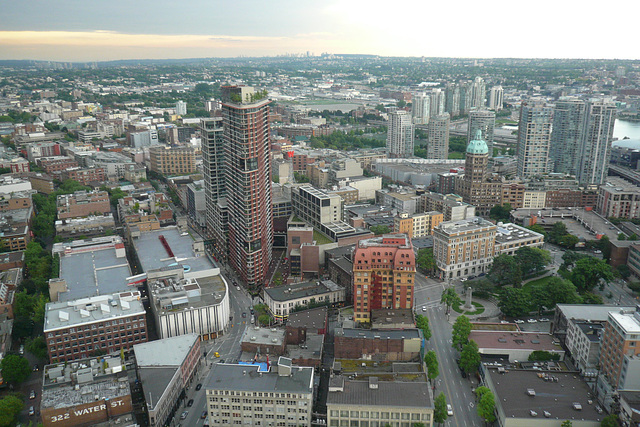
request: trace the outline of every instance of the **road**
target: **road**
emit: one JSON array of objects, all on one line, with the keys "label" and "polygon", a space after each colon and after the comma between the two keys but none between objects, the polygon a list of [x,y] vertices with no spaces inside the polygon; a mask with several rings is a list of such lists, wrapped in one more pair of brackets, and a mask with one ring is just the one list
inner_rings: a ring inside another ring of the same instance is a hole
[{"label": "road", "polygon": [[[212,364],[219,363],[222,359],[226,362],[234,362],[238,360],[240,355],[240,342],[243,333],[250,321],[250,308],[252,304],[252,298],[243,289],[239,290],[231,284],[236,277],[231,273],[223,274],[230,286],[230,308],[233,315],[225,334],[216,339],[209,341],[203,341],[202,345],[207,355],[204,361],[205,365],[197,372],[197,377],[187,390],[187,396],[182,404],[183,408],[177,411],[174,419],[170,426],[202,426],[206,420],[201,418],[202,412],[206,410],[205,389],[196,390],[197,384],[204,384],[209,374]],[[184,411],[189,411],[185,420],[179,420],[180,414]],[[192,407],[185,407],[190,399],[194,400]],[[220,354],[220,359],[214,356],[215,351]],[[246,318],[242,318],[242,313],[246,313]]]},{"label": "road", "polygon": [[[482,422],[475,407],[475,397],[470,388],[477,386],[477,380],[463,379],[456,362],[459,354],[451,345],[451,337],[452,325],[448,319],[443,306],[439,301],[443,290],[447,284],[424,276],[420,273],[416,273],[415,305],[417,313],[428,317],[433,337],[427,342],[427,350],[432,350],[436,352],[439,365],[440,374],[436,381],[436,388],[434,392],[434,398],[441,392],[445,394],[447,402],[452,405],[454,415],[445,422],[445,426],[481,426]],[[462,284],[458,282],[454,285],[461,291]]]}]

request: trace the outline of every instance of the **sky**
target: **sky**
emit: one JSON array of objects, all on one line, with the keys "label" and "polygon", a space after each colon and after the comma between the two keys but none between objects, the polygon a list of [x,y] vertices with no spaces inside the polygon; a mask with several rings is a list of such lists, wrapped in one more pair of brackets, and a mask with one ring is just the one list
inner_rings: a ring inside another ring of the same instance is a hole
[{"label": "sky", "polygon": [[294,53],[375,54],[380,56],[565,58],[640,59],[640,47],[635,19],[640,11],[638,0],[610,0],[606,2],[591,2],[572,0],[505,1],[501,0],[470,1],[464,0],[381,1],[377,0],[226,0],[153,0],[31,0],[27,2],[4,0],[0,8],[0,59],[24,59],[66,61],[99,61],[123,59],[202,58],[209,57],[272,56]]}]

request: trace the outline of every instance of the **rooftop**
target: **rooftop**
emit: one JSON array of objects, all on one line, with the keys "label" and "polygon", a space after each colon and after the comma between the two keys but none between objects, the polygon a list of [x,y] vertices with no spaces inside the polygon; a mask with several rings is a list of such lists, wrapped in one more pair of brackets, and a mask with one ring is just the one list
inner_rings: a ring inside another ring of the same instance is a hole
[{"label": "rooftop", "polygon": [[533,351],[563,351],[559,345],[554,344],[554,337],[549,334],[533,332],[488,331],[484,330],[472,330],[469,336],[469,340],[475,341],[480,349],[530,349]]},{"label": "rooftop", "polygon": [[73,362],[48,365],[44,366],[44,380],[41,407],[59,409],[95,402],[97,395],[102,399],[112,399],[131,394],[127,375],[122,364],[120,357],[101,357],[81,360]]},{"label": "rooftop", "polygon": [[567,319],[582,320],[594,322],[599,321],[603,322],[608,320],[608,316],[609,312],[616,311],[620,312],[622,310],[627,311],[636,309],[635,307],[629,306],[603,305],[581,304],[558,304],[557,308]]},{"label": "rooftop", "polygon": [[544,237],[543,235],[530,230],[512,223],[498,223],[497,225],[496,242],[501,244],[506,243],[512,242],[520,240],[527,240],[537,238],[542,240]]},{"label": "rooftop", "polygon": [[312,309],[296,312],[289,314],[287,321],[287,326],[296,327],[305,327],[311,329],[324,329],[327,325],[327,319],[328,307],[319,307]]},{"label": "rooftop", "polygon": [[[215,269],[206,256],[201,256],[195,253],[193,247],[194,243],[194,239],[188,234],[180,232],[177,227],[173,226],[154,231],[142,232],[139,237],[131,239],[144,273],[145,272],[169,266],[177,262],[189,267],[191,271],[201,271]],[[172,254],[168,253],[159,237],[163,236]]]},{"label": "rooftop", "polygon": [[620,326],[623,330],[625,334],[640,334],[640,317],[637,312],[633,311],[628,312],[620,311],[613,311],[609,313],[610,319],[613,319],[616,324]]},{"label": "rooftop", "polygon": [[491,228],[495,229],[496,225],[480,217],[474,217],[472,218],[454,221],[446,221],[439,224],[435,229],[436,230],[449,234],[456,234],[470,232],[474,232],[484,228]]},{"label": "rooftop", "polygon": [[381,339],[418,339],[422,337],[418,329],[388,330],[363,329],[345,328],[341,329],[337,328],[335,334],[337,336],[343,336],[349,338]]},{"label": "rooftop", "polygon": [[340,391],[330,391],[327,398],[327,405],[357,405],[368,406],[422,408],[433,408],[433,396],[426,380],[419,382],[387,381],[377,381],[377,388],[370,388],[370,380],[363,381],[359,380],[351,380],[343,378],[345,383]]},{"label": "rooftop", "polygon": [[258,373],[258,366],[225,364],[218,363],[214,364],[209,375],[205,381],[204,386],[207,390],[222,390],[247,391],[251,392],[255,391],[282,392],[313,394],[313,368],[303,367],[292,367],[291,376],[282,376],[277,373],[273,367],[268,373]]},{"label": "rooftop", "polygon": [[154,367],[181,366],[190,351],[199,338],[198,334],[188,334],[134,345],[133,347],[138,367]]},{"label": "rooftop", "polygon": [[196,278],[190,278],[177,280],[174,278],[165,278],[148,283],[152,303],[156,305],[156,312],[161,315],[169,311],[174,311],[184,309],[191,309],[195,307],[203,307],[217,305],[223,300],[227,289],[223,278],[219,275]]},{"label": "rooftop", "polygon": [[65,329],[80,324],[88,324],[123,317],[128,317],[134,315],[145,315],[145,310],[142,301],[140,301],[140,291],[132,291],[109,295],[103,295],[69,301],[50,302],[46,304],[44,323],[44,332],[60,329]]},{"label": "rooftop", "polygon": [[[498,372],[499,368],[485,367],[492,383],[496,396],[496,404],[501,406],[506,418],[518,418],[527,419],[527,423],[534,424],[530,411],[536,412],[538,418],[545,418],[544,411],[550,413],[549,418],[564,420],[582,420],[601,421],[606,414],[598,414],[593,403],[590,390],[586,383],[573,373],[562,373],[558,371],[548,372],[553,377],[558,378],[557,382],[544,380],[544,374],[539,371],[510,370],[503,375]],[[574,409],[575,402],[581,406],[581,410]],[[529,395],[528,389],[534,390],[535,396]]]},{"label": "rooftop", "polygon": [[55,243],[52,252],[60,255],[60,278],[67,282],[67,291],[58,294],[58,301],[67,301],[100,295],[108,295],[129,290],[127,278],[131,276],[131,271],[125,253],[124,245],[121,238],[117,236],[103,237],[88,240],[79,240],[68,243]]},{"label": "rooftop", "polygon": [[282,346],[285,340],[285,330],[280,328],[264,328],[255,326],[247,326],[242,336],[241,341],[259,345]]},{"label": "rooftop", "polygon": [[342,288],[330,280],[322,280],[324,281],[312,282],[305,282],[294,284],[265,288],[264,291],[273,301],[286,301],[308,297],[312,297],[338,291]]}]

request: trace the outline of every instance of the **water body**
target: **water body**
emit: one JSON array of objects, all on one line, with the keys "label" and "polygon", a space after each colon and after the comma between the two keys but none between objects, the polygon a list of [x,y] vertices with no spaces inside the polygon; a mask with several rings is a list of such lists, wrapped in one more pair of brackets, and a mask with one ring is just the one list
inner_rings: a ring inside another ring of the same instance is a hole
[{"label": "water body", "polygon": [[618,138],[618,141],[614,141],[613,145],[617,146],[640,149],[640,122],[627,121],[616,119],[614,127],[614,138]]}]

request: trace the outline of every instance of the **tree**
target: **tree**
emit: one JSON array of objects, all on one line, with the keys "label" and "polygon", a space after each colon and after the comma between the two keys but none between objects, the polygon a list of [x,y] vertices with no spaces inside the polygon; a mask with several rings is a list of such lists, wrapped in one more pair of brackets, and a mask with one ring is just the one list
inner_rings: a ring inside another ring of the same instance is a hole
[{"label": "tree", "polygon": [[621,264],[615,267],[619,275],[624,279],[628,279],[631,275],[631,271],[627,265],[625,264]]},{"label": "tree", "polygon": [[505,288],[500,292],[498,306],[504,315],[512,317],[518,317],[527,314],[530,310],[530,304],[529,295],[525,290],[518,288]]},{"label": "tree", "polygon": [[495,413],[495,396],[489,389],[480,396],[477,408],[478,414],[486,423],[492,423],[496,420]]},{"label": "tree", "polygon": [[463,348],[461,353],[460,360],[459,364],[461,369],[468,374],[476,372],[481,361],[481,357],[479,352],[478,345],[471,339]]},{"label": "tree", "polygon": [[426,340],[430,339],[432,334],[429,326],[429,322],[427,317],[421,315],[417,315],[416,318],[416,327],[421,330],[422,330],[423,334],[423,336]]},{"label": "tree", "polygon": [[550,310],[558,304],[573,304],[580,303],[580,297],[575,286],[571,281],[563,279],[559,277],[551,277],[544,285],[545,302],[544,306]]},{"label": "tree", "polygon": [[434,400],[434,422],[441,424],[447,420],[448,416],[447,414],[446,399],[445,395],[441,392]]},{"label": "tree", "polygon": [[571,269],[579,259],[588,258],[591,256],[589,255],[580,253],[570,250],[569,250],[564,253],[562,257],[563,263],[561,267],[567,269]]},{"label": "tree", "polygon": [[370,227],[370,231],[374,233],[375,235],[379,235],[386,234],[390,233],[390,229],[388,226],[384,225],[378,225]]},{"label": "tree", "polygon": [[558,245],[559,245],[568,249],[574,248],[577,243],[579,242],[579,238],[576,236],[571,234],[567,234],[563,236],[557,241]]},{"label": "tree", "polygon": [[602,236],[598,241],[598,249],[601,250],[602,254],[604,260],[608,262],[610,260],[611,256],[611,248],[610,239],[606,236]]},{"label": "tree", "polygon": [[529,246],[521,246],[516,252],[514,257],[520,268],[524,276],[525,276],[542,271],[552,260],[549,252],[543,249]]},{"label": "tree", "polygon": [[619,420],[618,415],[614,414],[611,414],[607,416],[602,420],[601,425],[603,427],[619,427],[618,418]]},{"label": "tree", "polygon": [[416,259],[416,263],[419,268],[428,272],[433,272],[436,268],[436,263],[435,258],[433,252],[433,248],[423,248],[418,251],[418,255]]},{"label": "tree", "polygon": [[532,352],[531,352],[528,358],[528,361],[555,361],[560,360],[560,355],[556,353],[552,353],[547,351],[541,350],[537,350]]},{"label": "tree", "polygon": [[32,339],[28,339],[25,346],[26,350],[35,356],[40,359],[46,359],[48,354],[46,344],[43,336],[38,336]]},{"label": "tree", "polygon": [[626,235],[624,233],[620,232],[617,237],[617,240],[622,241],[626,240]]},{"label": "tree", "polygon": [[426,353],[424,357],[424,361],[427,367],[427,372],[428,378],[432,381],[439,376],[439,365],[435,351],[431,350]]},{"label": "tree", "polygon": [[522,278],[522,271],[515,258],[506,254],[500,254],[494,258],[494,260],[487,277],[497,286],[511,285],[516,286],[520,285]]},{"label": "tree", "polygon": [[459,305],[462,301],[455,291],[454,287],[449,287],[442,292],[441,299],[441,303],[445,304],[447,308],[446,312],[447,314],[450,312],[450,308],[454,305]]},{"label": "tree", "polygon": [[552,243],[556,243],[560,240],[562,236],[563,236],[569,233],[568,232],[566,226],[563,222],[559,221],[559,222],[554,223],[549,234],[549,241]]},{"label": "tree", "polygon": [[577,261],[571,273],[571,280],[576,286],[580,292],[590,292],[596,285],[601,284],[600,288],[603,289],[604,285],[600,282],[609,282],[614,279],[614,274],[610,266],[603,261],[596,258],[590,257],[590,259],[584,258]]},{"label": "tree", "polygon": [[543,235],[546,239],[548,233],[546,231],[543,226],[542,226],[539,224],[534,224],[532,225],[525,228],[527,228],[532,231]]},{"label": "tree", "polygon": [[561,427],[572,427],[572,422],[570,420],[566,420],[561,423]]},{"label": "tree", "polygon": [[467,344],[469,335],[472,329],[471,321],[464,315],[460,315],[456,320],[453,325],[452,330],[452,346],[459,350],[463,348]]},{"label": "tree", "polygon": [[19,341],[29,337],[33,335],[35,323],[28,317],[21,316],[15,318],[13,323],[12,334],[12,339]]},{"label": "tree", "polygon": [[0,399],[0,427],[7,427],[13,425],[16,417],[22,410],[25,407],[21,398],[15,395],[9,395]]},{"label": "tree", "polygon": [[594,292],[586,292],[582,294],[581,293],[582,303],[585,304],[589,304],[600,305],[604,304],[604,302],[601,296],[593,293]]},{"label": "tree", "polygon": [[16,384],[24,382],[27,378],[31,371],[28,360],[22,356],[13,354],[6,355],[0,363],[3,380],[10,383]]},{"label": "tree", "polygon": [[263,314],[258,317],[258,321],[260,325],[264,326],[268,326],[270,324],[271,318],[268,314]]},{"label": "tree", "polygon": [[510,214],[513,209],[509,203],[505,203],[504,205],[496,205],[492,207],[489,214],[490,218],[495,219],[493,220],[507,222],[510,220]]}]

